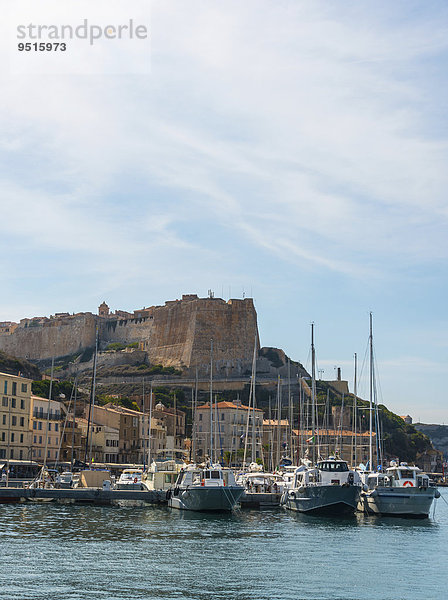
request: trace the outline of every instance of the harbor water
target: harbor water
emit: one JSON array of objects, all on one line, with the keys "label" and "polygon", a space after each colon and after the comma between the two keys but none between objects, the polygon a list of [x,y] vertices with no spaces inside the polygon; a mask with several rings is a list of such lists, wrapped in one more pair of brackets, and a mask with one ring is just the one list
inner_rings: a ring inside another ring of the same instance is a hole
[{"label": "harbor water", "polygon": [[41,503],[0,505],[0,598],[6,600],[123,600],[155,598],[159,599],[318,600],[366,599],[370,600],[433,599],[446,597],[446,566],[448,562],[448,504],[448,490],[442,490],[442,496],[436,504],[434,517],[424,520],[381,518],[362,515],[337,519],[312,517],[279,509],[266,511],[240,510],[232,514],[213,515],[181,511],[158,506],[134,507],[106,507]]}]

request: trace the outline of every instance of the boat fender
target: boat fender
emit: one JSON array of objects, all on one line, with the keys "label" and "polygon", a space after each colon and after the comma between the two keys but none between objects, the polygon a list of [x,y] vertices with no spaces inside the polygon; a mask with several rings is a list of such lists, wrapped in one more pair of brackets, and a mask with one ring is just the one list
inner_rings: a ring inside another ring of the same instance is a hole
[{"label": "boat fender", "polygon": [[437,499],[441,497],[441,494],[439,490],[436,490],[435,493],[434,497]]},{"label": "boat fender", "polygon": [[413,481],[406,481],[403,483],[403,487],[409,486],[412,487],[415,485],[411,482]]},{"label": "boat fender", "polygon": [[291,491],[290,490],[289,495],[291,498],[295,498],[296,496],[294,491]]}]

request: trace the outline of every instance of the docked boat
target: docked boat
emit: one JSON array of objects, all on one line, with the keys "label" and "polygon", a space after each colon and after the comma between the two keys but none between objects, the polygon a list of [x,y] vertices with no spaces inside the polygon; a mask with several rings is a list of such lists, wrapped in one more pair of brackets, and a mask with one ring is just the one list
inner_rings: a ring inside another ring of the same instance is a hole
[{"label": "docked boat", "polygon": [[361,480],[358,473],[349,469],[347,462],[335,457],[329,457],[328,459],[318,461],[315,467],[310,464],[303,465],[297,468],[290,488],[286,489],[282,497],[281,504],[288,509],[304,513],[337,515],[354,513],[357,507],[359,495],[361,490]]},{"label": "docked boat", "polygon": [[115,485],[116,489],[125,490],[138,490],[142,489],[142,478],[143,470],[136,468],[127,468],[129,469],[124,469]]},{"label": "docked boat", "polygon": [[366,489],[361,492],[358,504],[358,510],[371,514],[400,517],[419,518],[427,518],[434,499],[440,497],[440,493],[435,486],[431,486],[430,478],[417,467],[392,461],[390,466],[384,473],[378,472],[368,474],[366,480]]},{"label": "docked boat", "polygon": [[244,492],[244,487],[236,483],[233,472],[229,469],[224,469],[218,464],[206,466],[202,468],[195,465],[189,465],[180,471],[175,484],[167,493],[168,507],[184,510],[225,512],[232,511],[241,498]]},{"label": "docked boat", "polygon": [[242,507],[271,507],[279,505],[281,496],[284,490],[284,482],[282,476],[279,474],[264,472],[261,467],[253,471],[249,468],[248,472],[241,473],[236,477],[236,482],[244,487],[245,491],[241,499],[241,503]]},{"label": "docked boat", "polygon": [[142,474],[142,484],[145,489],[151,490],[167,490],[173,487],[176,481],[178,474],[183,465],[174,459],[167,459],[169,460],[153,461],[149,468]]}]

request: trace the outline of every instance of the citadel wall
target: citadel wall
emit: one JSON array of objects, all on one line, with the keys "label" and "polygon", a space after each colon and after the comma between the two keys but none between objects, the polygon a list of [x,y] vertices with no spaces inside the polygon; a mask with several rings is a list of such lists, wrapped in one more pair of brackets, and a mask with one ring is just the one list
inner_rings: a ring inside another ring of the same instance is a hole
[{"label": "citadel wall", "polygon": [[95,345],[95,339],[96,317],[90,313],[85,313],[76,315],[37,321],[24,320],[10,335],[0,335],[0,349],[13,356],[34,360],[41,360],[74,354]]},{"label": "citadel wall", "polygon": [[154,306],[134,313],[135,317],[122,318],[109,314],[102,305],[102,316],[85,313],[57,316],[50,319],[24,319],[12,334],[0,335],[0,349],[12,355],[33,360],[41,360],[75,354],[95,345],[95,330],[98,323],[99,345],[103,349],[110,343],[117,342],[126,344],[138,342],[141,349],[147,352],[150,363],[176,367],[188,370],[199,368],[206,373],[210,363],[210,343],[213,338],[213,351],[214,373],[222,376],[239,375],[250,369],[255,339],[259,348],[257,318],[252,299],[226,301],[216,298],[199,298],[192,294],[183,296],[181,300],[169,301],[163,306]]}]

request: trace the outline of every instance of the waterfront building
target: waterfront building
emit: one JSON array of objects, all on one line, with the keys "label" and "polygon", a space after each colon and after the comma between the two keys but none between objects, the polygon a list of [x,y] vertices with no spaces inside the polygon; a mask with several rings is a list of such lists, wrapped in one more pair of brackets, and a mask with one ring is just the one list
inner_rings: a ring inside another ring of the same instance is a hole
[{"label": "waterfront building", "polygon": [[[235,402],[223,401],[212,404],[212,424],[210,417],[210,403],[198,406],[197,410],[194,435],[196,439],[196,452],[198,460],[203,460],[211,455],[211,439],[215,438],[213,445],[216,449],[217,456],[227,457],[230,462],[242,462],[245,444],[247,448],[247,456],[252,461],[262,458],[263,414],[261,409],[252,409],[237,400]],[[255,436],[254,442],[255,446],[255,457],[251,454],[253,435]],[[249,418],[249,428],[247,425]]]},{"label": "waterfront building", "polygon": [[[119,429],[104,424],[100,424],[96,422],[92,422],[90,426],[88,446],[90,459],[95,462],[108,463],[118,463],[119,447]],[[81,446],[85,448],[88,426],[88,420],[83,418],[78,418],[76,422],[82,434],[81,439]]]},{"label": "waterfront building", "polygon": [[0,408],[0,459],[7,459],[30,460],[30,433],[29,429],[31,394],[31,380],[23,377],[8,374],[4,373],[0,373],[0,395],[1,399]]},{"label": "waterfront building", "polygon": [[29,421],[30,437],[30,458],[38,462],[49,461],[54,462],[59,459],[60,438],[65,416],[63,403],[59,401],[53,400],[31,395],[30,404],[30,417]]}]

